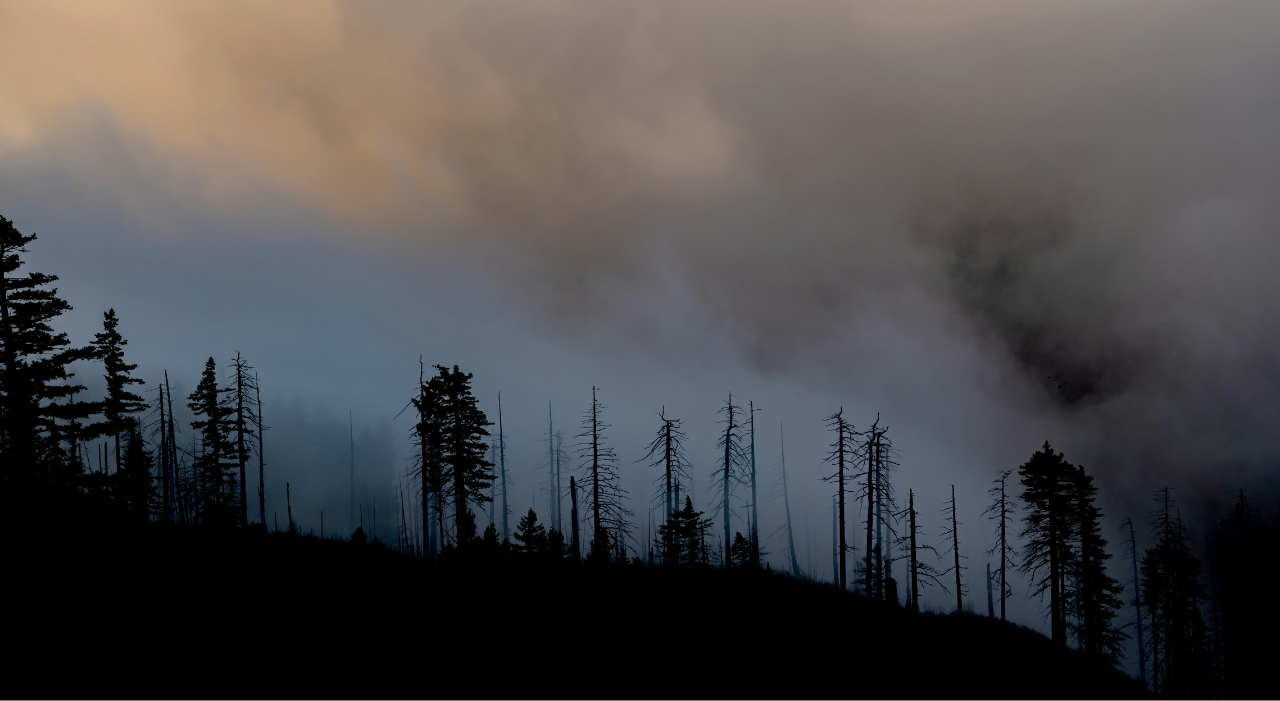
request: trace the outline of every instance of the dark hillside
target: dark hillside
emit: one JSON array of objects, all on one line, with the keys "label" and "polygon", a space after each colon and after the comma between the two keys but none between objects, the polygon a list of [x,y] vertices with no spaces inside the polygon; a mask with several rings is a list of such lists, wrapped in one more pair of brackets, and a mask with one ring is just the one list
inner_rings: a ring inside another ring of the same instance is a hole
[{"label": "dark hillside", "polygon": [[1055,650],[1043,635],[983,618],[910,614],[828,588],[767,575],[735,576],[716,571],[667,573],[635,566],[538,565],[516,560],[428,564],[372,546],[236,530],[216,531],[145,524],[125,529],[100,528],[14,543],[8,579],[11,605],[4,621],[10,648],[7,696],[56,697],[940,697],[1119,698],[1145,695],[1136,682],[1075,652]]}]

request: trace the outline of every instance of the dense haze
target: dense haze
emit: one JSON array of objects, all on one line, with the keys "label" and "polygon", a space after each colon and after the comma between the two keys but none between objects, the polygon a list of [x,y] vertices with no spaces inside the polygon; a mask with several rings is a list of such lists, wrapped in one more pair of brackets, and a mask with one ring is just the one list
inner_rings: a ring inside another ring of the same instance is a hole
[{"label": "dense haze", "polygon": [[[501,391],[516,514],[545,507],[546,411],[571,436],[598,385],[642,536],[655,471],[637,463],[663,409],[687,421],[699,506],[710,504],[717,408],[729,393],[756,404],[761,485],[772,485],[783,426],[801,562],[830,577],[831,521],[822,419],[842,405],[860,428],[881,414],[902,454],[898,490],[915,489],[928,534],[937,537],[944,493],[956,483],[973,594],[980,598],[990,527],[979,519],[989,480],[1048,441],[1098,476],[1111,538],[1122,515],[1145,517],[1149,489],[1169,483],[1194,512],[1240,487],[1274,495],[1280,413],[1276,264],[1280,259],[1280,4],[1163,2],[775,3],[20,3],[0,3],[0,212],[41,237],[29,258],[34,268],[61,276],[72,340],[88,342],[107,306],[116,308],[140,374],[154,384],[164,369],[189,393],[204,359],[242,352],[260,369],[268,424],[268,508],[282,511],[285,479],[306,528],[323,508],[347,529],[346,412],[353,409],[360,488],[389,491],[409,467],[408,418],[393,418],[414,391],[419,357],[469,370],[491,419]],[[761,518],[765,534],[781,523],[781,501],[769,501]],[[1017,620],[1040,625],[1036,602],[1019,603]],[[765,546],[779,564],[785,541],[775,535]]]}]

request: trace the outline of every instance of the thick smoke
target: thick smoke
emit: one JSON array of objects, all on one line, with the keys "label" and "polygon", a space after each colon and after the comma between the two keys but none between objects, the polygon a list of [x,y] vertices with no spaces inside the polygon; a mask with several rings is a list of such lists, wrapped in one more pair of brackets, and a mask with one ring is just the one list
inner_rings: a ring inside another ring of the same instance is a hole
[{"label": "thick smoke", "polygon": [[[398,353],[416,361],[414,324],[441,347],[492,368],[493,382],[529,391],[529,416],[570,383],[590,387],[582,372],[617,378],[609,402],[634,393],[637,418],[673,401],[713,417],[715,407],[688,398],[750,384],[774,393],[780,413],[812,422],[842,403],[889,416],[904,453],[932,482],[974,482],[961,499],[978,505],[981,483],[996,469],[1016,466],[1047,437],[1099,475],[1113,513],[1143,513],[1146,488],[1170,482],[1211,501],[1238,485],[1260,489],[1274,474],[1280,406],[1275,262],[1280,260],[1280,82],[1280,5],[1159,2],[973,3],[565,2],[19,4],[0,7],[0,184],[33,212],[48,211],[29,182],[52,183],[116,214],[131,245],[152,255],[171,243],[207,254],[225,240],[267,249],[252,271],[221,257],[276,305],[246,325],[286,335],[279,347],[324,349],[302,289],[351,318],[352,357]],[[408,375],[358,388],[360,396],[399,408]],[[314,280],[379,280],[337,293]],[[446,323],[422,308],[463,304]],[[314,361],[335,379],[352,366]],[[88,286],[105,298],[120,285]]]}]

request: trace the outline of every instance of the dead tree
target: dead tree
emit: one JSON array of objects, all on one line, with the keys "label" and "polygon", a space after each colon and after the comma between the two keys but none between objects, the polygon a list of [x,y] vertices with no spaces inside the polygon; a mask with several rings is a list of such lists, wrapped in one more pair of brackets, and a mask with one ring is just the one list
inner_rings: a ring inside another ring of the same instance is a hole
[{"label": "dead tree", "polygon": [[843,418],[843,407],[839,411],[827,418],[827,428],[836,433],[836,441],[830,445],[831,451],[823,462],[836,465],[836,474],[823,478],[827,481],[835,481],[837,485],[837,495],[838,545],[837,579],[841,590],[847,590],[846,574],[847,570],[846,559],[848,548],[846,540],[845,501],[846,481],[853,458],[856,453],[855,438],[858,434],[854,431],[854,427]]},{"label": "dead tree", "polygon": [[508,488],[508,481],[505,466],[505,438],[502,415],[501,396],[499,392],[498,397],[498,421],[499,433],[498,439],[499,459],[499,472],[502,488],[502,532],[504,541],[510,541],[509,521]]},{"label": "dead tree", "polygon": [[803,575],[799,567],[795,549],[795,543],[792,525],[791,511],[789,505],[789,496],[786,478],[785,453],[785,437],[780,424],[780,439],[781,461],[780,467],[781,475],[781,484],[783,493],[787,535],[792,575],[798,578]]},{"label": "dead tree", "polygon": [[605,431],[610,427],[603,420],[601,415],[603,408],[597,397],[598,387],[592,386],[592,407],[584,414],[582,425],[584,431],[577,436],[581,441],[577,446],[584,476],[589,480],[587,488],[591,502],[593,524],[592,529],[593,534],[589,556],[591,561],[604,562],[609,560],[615,543],[625,542],[625,537],[630,531],[629,517],[633,515],[623,504],[627,493],[621,486],[616,466],[617,461],[614,450],[605,443]]},{"label": "dead tree", "polygon": [[1013,593],[1007,581],[1007,568],[1010,562],[1020,556],[1018,552],[1008,541],[1009,525],[1013,523],[1017,505],[1007,490],[1007,482],[1013,470],[1000,471],[988,492],[994,501],[982,514],[996,521],[997,542],[987,554],[999,554],[1000,563],[997,572],[999,581],[1000,599],[1000,619],[1003,623],[1006,619],[1006,598]]},{"label": "dead tree", "polygon": [[944,527],[943,536],[950,539],[950,552],[953,556],[953,565],[941,574],[948,574],[953,573],[955,577],[957,604],[956,616],[963,613],[963,593],[962,570],[967,568],[963,567],[961,563],[962,557],[959,552],[958,543],[958,524],[954,488],[951,484],[951,496],[944,510],[944,517],[950,524]]},{"label": "dead tree", "polygon": [[[655,481],[658,485],[655,497],[665,507],[663,523],[670,521],[675,509],[679,508],[677,491],[681,478],[688,479],[688,463],[684,448],[685,434],[681,428],[681,420],[665,417],[665,406],[659,416],[661,424],[656,436],[647,447],[647,452],[638,462],[648,461],[649,466],[662,468],[663,472]],[[664,535],[662,556],[664,563],[673,562],[675,558],[675,550],[678,546],[676,539],[676,529],[671,528],[661,531]]]},{"label": "dead tree", "polygon": [[233,409],[234,417],[231,428],[236,433],[235,458],[238,466],[239,480],[239,519],[241,527],[248,527],[247,507],[247,481],[246,466],[249,455],[249,446],[256,434],[255,427],[258,421],[249,392],[257,392],[255,375],[250,373],[254,368],[248,365],[238,351],[232,363],[229,367],[233,369],[233,377],[230,385],[222,391],[227,394],[226,404]]},{"label": "dead tree", "polygon": [[264,459],[263,444],[265,432],[268,428],[263,422],[260,394],[260,386],[255,372],[254,382],[255,398],[258,433],[257,452],[259,460],[259,486],[258,491],[260,510],[260,522],[265,530],[265,496]]},{"label": "dead tree", "polygon": [[749,401],[749,405],[750,463],[751,513],[750,536],[751,559],[753,570],[760,570],[760,554],[757,497],[756,462],[755,445],[754,416],[755,411],[753,401]]},{"label": "dead tree", "polygon": [[919,594],[921,584],[935,585],[947,592],[947,588],[940,580],[941,574],[933,565],[921,561],[919,556],[920,550],[930,550],[936,558],[941,556],[933,546],[920,544],[921,532],[917,524],[918,513],[914,508],[914,495],[910,489],[907,509],[899,515],[907,521],[908,532],[898,538],[899,545],[907,549],[909,565],[908,582],[911,601],[910,610],[914,613],[919,613]]},{"label": "dead tree", "polygon": [[718,505],[722,511],[724,537],[722,550],[723,566],[728,569],[728,548],[732,542],[731,519],[731,496],[733,484],[738,480],[746,457],[742,447],[741,425],[739,419],[744,410],[734,404],[731,392],[725,404],[718,413],[725,415],[719,422],[726,427],[717,440],[717,448],[722,451],[723,459],[721,472],[720,501]]},{"label": "dead tree", "polygon": [[1120,527],[1128,529],[1129,533],[1130,552],[1133,570],[1134,604],[1136,636],[1138,655],[1138,680],[1146,687],[1146,649],[1144,638],[1141,592],[1141,581],[1139,577],[1139,562],[1136,549],[1136,536],[1131,519],[1126,517]]},{"label": "dead tree", "polygon": [[578,492],[575,478],[571,474],[569,482],[570,488],[571,508],[572,534],[571,543],[572,557],[575,562],[581,559],[579,532],[578,505]]},{"label": "dead tree", "polygon": [[860,446],[858,456],[864,471],[863,487],[859,496],[867,500],[868,509],[867,532],[867,554],[865,562],[865,571],[868,596],[883,600],[889,599],[889,580],[891,576],[891,553],[886,553],[886,542],[890,549],[896,533],[892,521],[896,500],[889,474],[897,465],[895,458],[896,453],[887,434],[888,426],[880,426],[880,415],[864,435],[866,441]]}]

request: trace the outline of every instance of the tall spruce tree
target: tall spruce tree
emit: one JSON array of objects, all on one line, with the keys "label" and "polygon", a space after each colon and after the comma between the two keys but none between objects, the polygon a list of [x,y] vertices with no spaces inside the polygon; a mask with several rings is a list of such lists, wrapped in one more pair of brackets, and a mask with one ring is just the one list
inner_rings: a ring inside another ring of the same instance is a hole
[{"label": "tall spruce tree", "polygon": [[1021,496],[1024,506],[1024,527],[1020,535],[1024,543],[1024,558],[1022,569],[1032,577],[1032,594],[1040,596],[1047,592],[1050,596],[1051,639],[1056,644],[1065,647],[1067,634],[1065,581],[1072,557],[1071,544],[1075,529],[1074,497],[1075,469],[1046,442],[1041,450],[1033,454],[1032,458],[1018,469],[1023,489]]},{"label": "tall spruce tree", "polygon": [[191,427],[200,433],[199,450],[194,457],[194,470],[200,493],[199,516],[201,522],[228,525],[236,523],[233,464],[228,460],[234,455],[229,435],[231,410],[220,400],[216,363],[211,356],[207,361],[198,385],[188,398],[188,406],[194,415]]},{"label": "tall spruce tree", "polygon": [[1075,568],[1078,581],[1077,607],[1079,623],[1077,634],[1085,653],[1102,657],[1112,664],[1118,661],[1124,636],[1113,624],[1118,609],[1123,605],[1118,595],[1123,591],[1118,581],[1107,574],[1105,564],[1113,556],[1106,551],[1107,540],[1102,537],[1100,521],[1102,514],[1096,505],[1097,488],[1083,467],[1077,467],[1074,474],[1074,499],[1078,554]]},{"label": "tall spruce tree", "polygon": [[[127,343],[118,330],[119,320],[113,308],[104,313],[103,331],[95,335],[94,352],[104,365],[107,394],[103,402],[102,414],[105,420],[98,427],[97,434],[113,437],[117,470],[123,457],[121,436],[137,427],[137,420],[133,415],[149,408],[142,398],[129,389],[130,385],[143,385],[144,381],[131,375],[138,365],[124,362],[124,347]],[[110,470],[110,455],[108,455],[108,473]]]},{"label": "tall spruce tree", "polygon": [[[441,373],[427,380],[425,376],[425,367],[420,358],[420,373],[418,395],[411,400],[420,417],[414,428],[416,446],[418,450],[418,474],[422,490],[422,504],[429,531],[440,534],[442,539],[445,531],[443,507],[448,487],[445,477],[445,416],[442,403],[445,379]],[[429,556],[436,555],[433,549]]]},{"label": "tall spruce tree", "polygon": [[151,514],[159,512],[160,502],[152,472],[154,465],[151,454],[146,448],[141,432],[137,426],[132,426],[126,436],[125,452],[116,473],[112,477],[114,502],[125,517],[137,521],[146,520]]},{"label": "tall spruce tree", "polygon": [[71,382],[70,364],[93,357],[93,347],[74,348],[65,333],[56,333],[49,323],[72,307],[57,295],[56,276],[36,272],[18,273],[24,264],[21,257],[37,236],[21,234],[11,220],[0,216],[0,477],[6,488],[8,510],[48,505],[42,500],[53,492],[61,493],[73,491],[80,461],[60,444],[59,421],[78,421],[99,412],[100,404],[70,401],[73,395],[85,388]]},{"label": "tall spruce tree", "polygon": [[444,418],[444,461],[446,468],[446,481],[451,485],[454,505],[455,537],[459,548],[465,548],[476,536],[476,525],[470,506],[481,506],[490,499],[484,491],[497,476],[492,472],[493,464],[485,458],[486,448],[484,438],[490,435],[486,428],[492,424],[480,409],[470,386],[472,374],[462,373],[456,365],[451,369],[436,365],[441,381],[441,408]]}]

